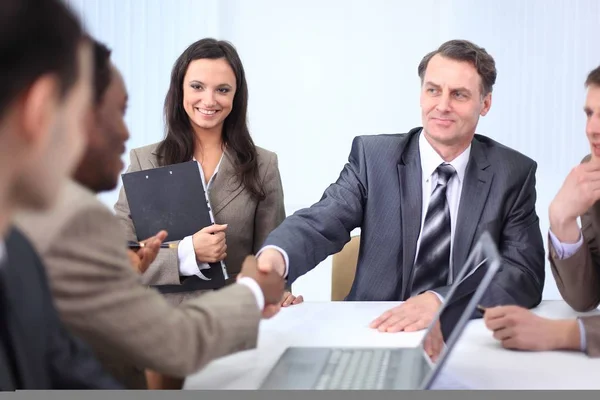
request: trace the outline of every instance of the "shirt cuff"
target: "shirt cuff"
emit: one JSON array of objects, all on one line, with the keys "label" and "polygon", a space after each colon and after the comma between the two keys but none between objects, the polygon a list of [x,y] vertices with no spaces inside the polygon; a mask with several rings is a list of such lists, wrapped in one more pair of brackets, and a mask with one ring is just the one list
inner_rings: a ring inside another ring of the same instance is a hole
[{"label": "shirt cuff", "polygon": [[192,236],[188,236],[181,240],[178,246],[179,272],[181,276],[191,276],[199,274],[200,270],[198,266],[196,257],[193,245]]},{"label": "shirt cuff", "polygon": [[259,250],[256,256],[258,258],[263,251],[270,248],[274,249],[281,253],[284,259],[284,269],[285,267],[283,278],[285,278],[288,276],[289,268],[289,258],[287,252],[281,248],[277,246],[273,245],[267,245]]},{"label": "shirt cuff", "polygon": [[444,303],[444,299],[441,295],[434,291],[431,290],[427,292],[430,292],[436,295],[442,304]]},{"label": "shirt cuff", "polygon": [[558,259],[565,259],[570,257],[576,253],[583,244],[583,238],[580,232],[579,240],[575,243],[563,243],[555,236],[551,230],[549,230],[549,235],[551,239],[554,248],[556,252]]},{"label": "shirt cuff", "polygon": [[253,279],[249,277],[242,277],[237,280],[237,283],[247,286],[252,292],[256,299],[257,305],[261,313],[264,308],[265,301],[263,293],[260,287],[257,282]]},{"label": "shirt cuff", "polygon": [[582,320],[578,319],[579,330],[580,334],[580,348],[582,352],[586,352],[587,348],[586,336],[585,327]]}]

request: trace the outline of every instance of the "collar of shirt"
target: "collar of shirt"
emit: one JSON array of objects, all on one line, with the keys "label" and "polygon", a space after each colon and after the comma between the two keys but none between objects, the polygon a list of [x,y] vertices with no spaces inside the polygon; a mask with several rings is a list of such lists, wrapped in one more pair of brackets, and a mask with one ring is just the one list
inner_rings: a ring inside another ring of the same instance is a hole
[{"label": "collar of shirt", "polygon": [[[419,147],[423,180],[423,182],[429,182],[439,165],[445,162],[426,139],[424,134],[422,132],[419,137]],[[471,147],[471,143],[459,156],[458,156],[453,160],[446,163],[453,166],[456,171],[456,176],[459,184],[462,184],[469,159]]]},{"label": "collar of shirt", "polygon": [[202,182],[205,188],[205,191],[209,186],[210,188],[211,184],[216,177],[217,174],[222,161],[225,154],[224,150],[212,176],[209,178],[209,182],[207,184],[204,174],[201,163],[194,158],[196,157],[193,157],[193,161],[197,161],[202,180]]},{"label": "collar of shirt", "polygon": [[5,245],[4,241],[0,240],[0,266],[5,260],[6,256],[6,252]]}]

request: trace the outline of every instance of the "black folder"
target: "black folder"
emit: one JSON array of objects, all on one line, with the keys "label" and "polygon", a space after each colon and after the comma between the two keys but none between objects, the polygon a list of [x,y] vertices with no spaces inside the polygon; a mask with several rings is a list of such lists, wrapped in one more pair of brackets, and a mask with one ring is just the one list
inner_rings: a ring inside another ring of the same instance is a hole
[{"label": "black folder", "polygon": [[[157,168],[122,174],[123,184],[130,210],[130,216],[135,228],[138,240],[143,240],[154,235],[161,230],[166,230],[168,234],[167,241],[176,241],[192,235],[201,229],[212,224],[210,216],[210,211],[198,165],[196,160]],[[159,285],[153,286],[163,293],[186,292],[198,290],[207,290],[220,288],[225,285],[226,273],[223,263],[210,263],[210,268],[201,271],[206,280],[197,276],[182,278],[182,285]]]}]

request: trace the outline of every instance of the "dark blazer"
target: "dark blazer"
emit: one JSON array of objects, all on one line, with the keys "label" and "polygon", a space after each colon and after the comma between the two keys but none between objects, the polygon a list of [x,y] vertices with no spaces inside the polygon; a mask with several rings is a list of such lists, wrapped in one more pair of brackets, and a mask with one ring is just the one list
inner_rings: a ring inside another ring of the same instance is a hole
[{"label": "dark blazer", "polygon": [[[26,238],[14,228],[9,234],[5,243],[7,255],[1,267],[4,277],[1,294],[4,305],[0,317],[8,329],[8,341],[14,355],[16,369],[12,367],[3,344],[0,354],[0,386],[3,390],[26,389],[121,389],[120,385],[104,371],[89,349],[80,341],[69,334],[59,320],[50,292],[43,266],[39,258]],[[6,371],[12,371],[16,379],[11,381]]]},{"label": "dark blazer", "polygon": [[[362,136],[354,139],[349,159],[336,182],[328,187],[319,202],[290,216],[269,235],[264,245],[276,245],[285,250],[289,257],[289,282],[293,281],[313,268],[328,256],[340,251],[349,240],[351,231],[357,227],[361,227],[361,240],[356,275],[347,300],[366,301],[391,301],[406,300],[410,295],[408,284],[414,261],[422,214],[422,178],[418,140],[422,128],[416,128],[405,134]],[[484,136],[475,134],[464,179],[458,213],[453,252],[454,276],[464,264],[475,241],[484,230],[489,231],[503,258],[503,265],[484,296],[483,305],[516,304],[527,307],[536,306],[541,300],[545,274],[543,242],[535,209],[536,194],[535,187],[536,164],[533,160]],[[448,292],[449,286],[432,288],[443,296]]]}]

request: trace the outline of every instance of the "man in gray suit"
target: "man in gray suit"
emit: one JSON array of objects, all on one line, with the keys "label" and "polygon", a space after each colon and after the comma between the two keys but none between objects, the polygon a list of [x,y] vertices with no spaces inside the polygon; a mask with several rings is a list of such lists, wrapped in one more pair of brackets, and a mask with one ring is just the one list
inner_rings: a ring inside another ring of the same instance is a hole
[{"label": "man in gray suit", "polygon": [[[544,281],[544,248],[535,207],[536,196],[535,181],[536,163],[527,157],[484,136],[475,133],[479,117],[487,115],[492,103],[492,88],[496,79],[495,61],[484,49],[468,41],[454,40],[445,43],[424,57],[417,70],[422,84],[420,99],[423,127],[415,128],[404,134],[363,136],[354,139],[349,159],[336,182],[327,189],[319,202],[290,216],[270,234],[259,254],[259,267],[265,270],[275,269],[293,281],[313,268],[328,256],[340,251],[349,240],[351,230],[361,227],[361,241],[356,275],[347,300],[364,301],[406,301],[373,321],[371,327],[388,332],[420,330],[428,326],[481,232],[489,231],[498,246],[504,261],[483,300],[484,305],[515,304],[531,308],[540,303]],[[465,292],[453,305],[458,311],[470,296]]]}]

